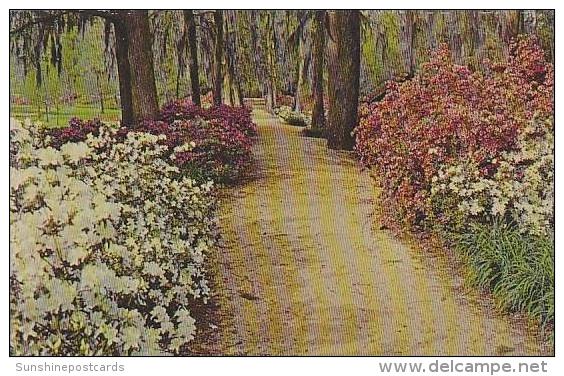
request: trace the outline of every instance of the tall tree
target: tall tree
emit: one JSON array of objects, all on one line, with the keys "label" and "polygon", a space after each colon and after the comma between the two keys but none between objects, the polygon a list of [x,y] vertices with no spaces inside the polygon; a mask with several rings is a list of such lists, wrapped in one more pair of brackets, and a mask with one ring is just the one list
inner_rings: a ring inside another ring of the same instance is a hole
[{"label": "tall tree", "polygon": [[223,50],[224,46],[223,39],[223,10],[216,10],[214,13],[215,35],[214,72],[214,81],[213,100],[215,105],[220,105],[222,102],[222,96],[223,74],[222,66],[223,64]]},{"label": "tall tree", "polygon": [[158,102],[154,71],[154,66],[152,48],[152,37],[149,25],[148,11],[144,10],[133,10],[131,11],[121,11],[120,17],[126,28],[128,41],[128,58],[131,72],[130,76],[131,80],[132,114],[132,124],[138,124],[142,119],[154,118],[158,113]]},{"label": "tall tree", "polygon": [[404,14],[405,18],[404,27],[404,33],[403,37],[405,38],[404,46],[405,50],[405,55],[404,57],[406,61],[407,71],[406,73],[410,76],[414,75],[416,67],[416,63],[415,48],[417,27],[416,23],[417,19],[416,11],[412,10],[406,10]]},{"label": "tall tree", "polygon": [[237,15],[236,11],[228,11],[227,16],[227,21],[225,25],[226,37],[226,56],[227,70],[230,104],[242,106],[243,105],[242,96],[241,80],[238,74],[237,69],[236,37],[235,39],[237,23]]},{"label": "tall tree", "polygon": [[118,76],[120,96],[120,104],[122,112],[122,124],[127,125],[134,124],[131,82],[131,71],[128,54],[129,46],[128,37],[125,23],[116,21],[114,23],[114,27],[116,43],[115,49],[118,72]]},{"label": "tall tree", "polygon": [[328,147],[332,149],[342,149],[351,150],[354,145],[354,139],[351,133],[357,122],[359,95],[360,67],[360,11],[356,10],[329,11],[329,23],[330,37],[328,46],[329,56],[329,71],[328,92],[329,106],[327,135]]},{"label": "tall tree", "polygon": [[258,14],[258,22],[263,25],[265,30],[257,30],[257,27],[252,31],[261,33],[262,44],[258,45],[262,52],[261,56],[263,60],[260,64],[262,67],[262,75],[264,79],[264,88],[266,92],[266,107],[271,113],[277,104],[277,68],[275,52],[276,48],[277,40],[275,24],[275,12],[268,10]]},{"label": "tall tree", "polygon": [[183,13],[187,32],[187,36],[189,48],[189,70],[191,85],[191,94],[193,103],[201,107],[200,90],[198,56],[197,40],[195,19],[193,10],[184,10]]},{"label": "tall tree", "polygon": [[326,11],[322,10],[315,11],[313,31],[313,60],[312,64],[313,76],[313,91],[314,99],[311,128],[317,130],[321,130],[325,128],[325,121],[323,79],[324,62],[325,52],[325,28]]},{"label": "tall tree", "polygon": [[[133,126],[143,119],[156,117],[158,110],[158,105],[154,71],[152,47],[152,36],[149,25],[148,11],[138,10],[111,10],[107,11],[97,10],[58,10],[54,11],[15,11],[10,13],[11,37],[16,47],[21,44],[32,50],[25,56],[32,56],[33,62],[40,69],[41,54],[47,49],[49,39],[57,41],[60,35],[76,26],[83,31],[93,17],[100,17],[109,25],[113,24],[115,36],[115,53],[118,69],[120,96],[122,111],[122,125]],[[60,47],[51,48],[51,60],[60,67],[62,60]],[[109,39],[108,35],[111,28],[106,27],[106,43]],[[40,74],[37,78],[38,85],[42,84]]]},{"label": "tall tree", "polygon": [[304,101],[308,91],[307,85],[308,79],[307,75],[310,61],[310,49],[306,44],[307,40],[305,36],[306,28],[306,23],[312,13],[305,11],[296,11],[297,27],[295,31],[290,38],[290,43],[294,44],[297,53],[296,66],[296,87],[294,95],[294,111],[301,112],[303,107],[302,102]]}]

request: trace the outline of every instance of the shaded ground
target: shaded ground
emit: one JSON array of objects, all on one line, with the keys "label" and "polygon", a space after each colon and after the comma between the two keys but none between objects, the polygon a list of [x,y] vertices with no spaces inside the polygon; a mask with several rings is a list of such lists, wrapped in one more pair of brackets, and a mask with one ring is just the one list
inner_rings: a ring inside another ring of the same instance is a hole
[{"label": "shaded ground", "polygon": [[212,298],[217,327],[213,324],[205,330],[203,343],[198,344],[197,353],[237,355],[542,355],[550,351],[522,321],[498,315],[487,301],[464,288],[446,257],[414,250],[385,230],[380,230],[373,215],[375,191],[367,173],[363,172],[349,154],[326,150],[324,140],[300,137],[300,128],[285,125],[257,105],[252,115],[259,126],[259,134],[254,153],[256,160],[255,176],[248,183],[229,190],[223,200],[220,221],[224,238],[221,251],[213,256],[218,276],[214,290],[218,295]]}]

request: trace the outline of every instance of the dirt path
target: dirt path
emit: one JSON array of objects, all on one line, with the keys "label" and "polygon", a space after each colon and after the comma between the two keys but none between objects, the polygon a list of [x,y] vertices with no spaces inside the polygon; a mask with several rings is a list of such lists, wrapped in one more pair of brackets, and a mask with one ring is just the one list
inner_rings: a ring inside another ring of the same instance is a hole
[{"label": "dirt path", "polygon": [[523,326],[497,314],[464,289],[459,278],[454,278],[444,257],[413,250],[384,230],[379,229],[373,215],[375,206],[373,185],[350,155],[326,150],[323,140],[300,137],[299,128],[285,125],[258,106],[252,114],[260,129],[255,151],[256,173],[250,182],[230,190],[223,201],[220,221],[225,239],[222,250],[217,256],[219,279],[216,289],[221,323],[209,340],[207,352],[230,355],[537,355],[550,351]]}]

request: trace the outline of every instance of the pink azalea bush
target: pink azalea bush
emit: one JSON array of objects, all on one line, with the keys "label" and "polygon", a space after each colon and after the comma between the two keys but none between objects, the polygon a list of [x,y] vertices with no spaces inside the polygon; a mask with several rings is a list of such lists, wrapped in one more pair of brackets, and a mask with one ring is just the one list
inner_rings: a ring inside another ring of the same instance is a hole
[{"label": "pink azalea bush", "polygon": [[[118,137],[125,138],[129,132],[144,132],[154,135],[163,135],[167,137],[159,142],[169,147],[168,157],[172,156],[172,150],[188,142],[192,142],[194,147],[176,154],[173,162],[191,176],[204,180],[211,179],[217,182],[233,182],[240,178],[250,165],[252,160],[252,141],[257,132],[256,126],[252,121],[250,108],[244,107],[234,107],[226,105],[214,106],[207,108],[200,108],[188,100],[175,100],[164,105],[157,120],[144,120],[134,128],[122,127],[118,132]],[[102,124],[98,119],[87,121],[73,118],[67,127],[54,130],[47,131],[51,139],[51,146],[59,149],[64,143],[85,141],[89,133],[97,135]]]},{"label": "pink azalea bush", "polygon": [[552,328],[554,317],[554,115],[553,99],[554,71],[533,38],[521,38],[511,44],[507,63],[490,65],[486,72],[472,72],[466,67],[455,65],[446,46],[439,48],[413,79],[401,84],[390,82],[383,101],[360,106],[360,123],[356,130],[356,151],[363,164],[372,169],[380,186],[385,207],[392,208],[385,219],[412,231],[437,234],[451,247],[466,256],[471,278],[477,286],[491,291],[499,306],[509,310],[525,312],[540,323],[543,329]]},{"label": "pink azalea bush", "polygon": [[252,136],[256,135],[256,125],[252,122],[251,115],[251,110],[247,107],[236,107],[223,104],[218,106],[212,106],[208,108],[202,108],[195,105],[189,100],[182,99],[169,102],[163,106],[161,110],[160,119],[168,123],[171,123],[176,120],[191,120],[196,118],[200,118],[206,120],[218,119],[223,121],[231,126],[236,128],[248,136]]},{"label": "pink azalea bush", "polygon": [[401,84],[390,82],[384,100],[361,108],[361,119],[356,131],[356,150],[363,164],[373,168],[379,177],[384,201],[395,209],[398,218],[406,227],[421,226],[432,209],[429,201],[433,177],[436,177],[440,168],[464,160],[470,160],[477,165],[481,176],[492,176],[497,170],[496,159],[504,152],[517,149],[517,137],[534,116],[544,120],[553,114],[553,67],[545,61],[542,51],[533,39],[520,39],[511,45],[509,60],[504,64],[491,64],[487,72],[472,72],[466,67],[454,64],[446,46],[441,46],[413,79]]},{"label": "pink azalea bush", "polygon": [[48,131],[49,136],[51,136],[52,140],[51,145],[58,149],[64,144],[68,142],[78,142],[86,140],[88,134],[98,135],[100,126],[103,123],[98,119],[89,120],[85,121],[75,117],[69,121],[69,123],[67,127],[55,129]]},{"label": "pink azalea bush", "polygon": [[[154,134],[166,134],[167,138],[173,140],[177,139],[192,141],[195,145],[193,149],[177,153],[174,163],[185,171],[189,171],[194,175],[199,175],[203,178],[210,178],[218,182],[234,182],[247,170],[252,161],[252,149],[253,138],[257,133],[256,126],[252,121],[250,108],[244,107],[235,107],[226,105],[214,106],[207,108],[199,108],[189,101],[185,100],[177,100],[165,104],[161,112],[162,122],[158,122],[159,132],[149,131]],[[180,144],[169,146],[179,146]]]}]

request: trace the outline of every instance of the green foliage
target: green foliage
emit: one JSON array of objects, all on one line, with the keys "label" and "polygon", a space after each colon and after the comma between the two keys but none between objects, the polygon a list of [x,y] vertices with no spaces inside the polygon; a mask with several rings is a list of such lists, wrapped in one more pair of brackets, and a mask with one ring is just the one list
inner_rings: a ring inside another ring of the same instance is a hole
[{"label": "green foliage", "polygon": [[[35,68],[28,66],[24,68],[18,56],[11,55],[10,84],[11,110],[16,113],[12,115],[19,118],[20,104],[26,105],[25,114],[35,120],[44,122],[50,125],[57,126],[65,124],[71,117],[80,115],[79,111],[85,108],[90,108],[90,113],[108,120],[114,120],[117,106],[119,106],[118,83],[115,59],[107,59],[107,52],[103,38],[104,26],[100,20],[93,19],[88,28],[80,32],[76,30],[68,30],[60,36],[62,67],[60,73],[52,64],[49,57],[46,53],[39,62],[43,84],[37,86],[36,78],[37,72]],[[53,40],[49,40],[47,49],[52,47]],[[76,113],[65,114],[76,109]],[[21,100],[25,103],[16,103]]]},{"label": "green foliage", "polygon": [[121,114],[121,110],[116,108],[106,108],[103,114],[100,112],[100,108],[92,105],[78,105],[62,106],[58,108],[50,108],[48,112],[42,111],[38,111],[33,105],[11,105],[11,116],[22,121],[28,118],[35,122],[44,124],[47,127],[62,127],[67,125],[72,118],[89,119],[97,118],[107,123],[116,123],[120,121]]},{"label": "green foliage", "polygon": [[405,63],[403,60],[401,48],[402,46],[400,21],[397,12],[393,11],[381,11],[370,15],[368,27],[364,28],[361,42],[362,64],[362,68],[365,72],[362,76],[361,92],[366,93],[386,80],[390,79],[394,76],[405,72]]},{"label": "green foliage", "polygon": [[160,144],[164,137],[131,131],[121,142],[116,129],[108,127],[101,128],[99,137],[89,136],[86,142],[67,143],[58,150],[45,146],[50,141],[41,137],[35,125],[12,120],[10,126],[12,140],[10,145],[11,177],[10,193],[11,257],[10,291],[11,331],[10,347],[13,355],[126,355],[177,354],[195,335],[195,322],[190,313],[191,308],[206,301],[209,291],[205,275],[205,254],[215,241],[214,199],[211,193],[212,183],[198,184],[165,161],[169,147]]},{"label": "green foliage", "polygon": [[472,271],[473,280],[478,286],[492,291],[499,305],[503,308],[515,311],[526,312],[533,318],[539,320],[544,328],[554,323],[554,252],[553,233],[541,236],[523,234],[517,227],[498,221],[492,223],[471,225],[470,231],[456,236],[455,244],[458,250],[464,253],[468,258]]},{"label": "green foliage", "polygon": [[307,116],[300,112],[294,111],[288,106],[282,106],[276,109],[275,108],[275,113],[285,122],[290,125],[299,126],[306,126],[310,123],[311,119]]}]

